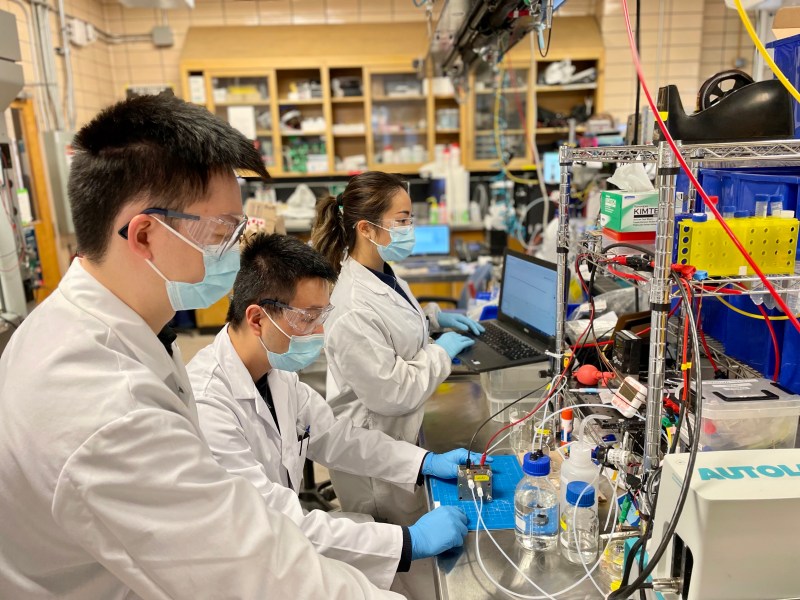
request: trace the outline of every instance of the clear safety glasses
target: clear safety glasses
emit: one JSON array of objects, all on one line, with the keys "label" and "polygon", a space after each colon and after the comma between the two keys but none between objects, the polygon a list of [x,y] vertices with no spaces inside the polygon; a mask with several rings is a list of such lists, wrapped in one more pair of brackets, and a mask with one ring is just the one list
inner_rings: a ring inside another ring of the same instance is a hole
[{"label": "clear safety glasses", "polygon": [[258,306],[272,306],[276,308],[282,309],[283,316],[289,325],[297,332],[301,335],[308,335],[324,323],[333,309],[333,304],[320,309],[314,308],[299,308],[293,307],[275,300],[266,299],[259,302]]},{"label": "clear safety glasses", "polygon": [[413,228],[415,218],[413,216],[402,219],[396,219],[384,221],[384,223],[389,223],[389,228],[384,225],[368,221],[371,224],[375,226],[388,231],[393,230],[404,233],[408,230]]},{"label": "clear safety glasses", "polygon": [[[247,225],[247,215],[234,215],[202,216],[159,208],[147,208],[141,214],[159,215],[169,219],[180,219],[183,223],[178,234],[186,237],[188,241],[195,244],[204,253],[218,258],[237,244]],[[127,240],[128,225],[124,225],[117,233]]]}]

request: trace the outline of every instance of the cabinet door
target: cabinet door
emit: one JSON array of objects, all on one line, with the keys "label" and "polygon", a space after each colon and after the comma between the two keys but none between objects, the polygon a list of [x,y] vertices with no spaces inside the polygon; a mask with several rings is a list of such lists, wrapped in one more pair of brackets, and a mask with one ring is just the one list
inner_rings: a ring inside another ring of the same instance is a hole
[{"label": "cabinet door", "polygon": [[490,68],[486,67],[476,71],[473,82],[472,103],[472,126],[471,165],[475,168],[497,168],[498,156],[510,162],[509,166],[518,167],[528,163],[532,158],[525,132],[531,131],[528,123],[529,79],[529,69],[503,70],[496,74]]},{"label": "cabinet door", "polygon": [[208,99],[210,110],[252,140],[259,151],[267,168],[275,167],[277,163],[274,137],[270,87],[270,75],[241,75],[217,74],[211,73],[210,78],[211,98]]},{"label": "cabinet door", "polygon": [[371,133],[369,161],[371,168],[399,172],[416,172],[429,158],[428,138],[428,111],[429,95],[424,93],[423,82],[415,73],[407,70],[388,71],[370,72],[369,84],[370,133]]}]

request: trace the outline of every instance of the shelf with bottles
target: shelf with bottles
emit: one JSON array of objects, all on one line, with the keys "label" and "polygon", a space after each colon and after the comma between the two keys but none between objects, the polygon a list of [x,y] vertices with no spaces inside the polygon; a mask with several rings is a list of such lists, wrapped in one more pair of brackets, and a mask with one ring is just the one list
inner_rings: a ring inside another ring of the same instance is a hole
[{"label": "shelf with bottles", "polygon": [[212,99],[215,106],[235,106],[239,105],[260,106],[270,106],[269,80],[268,76],[248,76],[244,77],[231,76],[227,77],[211,77]]},{"label": "shelf with bottles", "polygon": [[367,141],[365,136],[358,137],[336,137],[334,140],[334,170],[337,172],[344,172],[348,173],[364,171],[368,169],[367,154]]},{"label": "shelf with bottles", "polygon": [[370,90],[372,102],[402,102],[427,101],[428,97],[423,88],[423,83],[414,72],[387,72],[383,73],[370,73]]},{"label": "shelf with bottles", "polygon": [[323,105],[313,105],[301,106],[289,105],[280,107],[280,132],[282,137],[297,136],[325,136],[327,132],[327,128]]},{"label": "shelf with bottles", "polygon": [[264,165],[268,168],[274,167],[277,165],[275,155],[275,146],[271,134],[264,136],[262,135],[257,137],[254,141],[254,145],[260,154]]},{"label": "shelf with bottles", "polygon": [[318,104],[322,105],[324,97],[322,86],[322,79],[320,69],[278,69],[276,73],[278,96],[281,106],[294,104],[301,105],[307,104],[312,105]]},{"label": "shelf with bottles", "polygon": [[335,104],[339,104],[364,103],[364,82],[363,69],[359,67],[346,68],[340,67],[333,67],[329,69],[330,91],[331,102]]},{"label": "shelf with bottles", "polygon": [[331,108],[332,120],[333,118],[332,132],[334,136],[365,136],[367,132],[364,102],[350,103],[333,104]]},{"label": "shelf with bottles", "polygon": [[328,159],[325,135],[303,137],[292,135],[284,136],[282,141],[283,173],[288,174],[293,173],[302,174],[328,173],[331,169]]}]

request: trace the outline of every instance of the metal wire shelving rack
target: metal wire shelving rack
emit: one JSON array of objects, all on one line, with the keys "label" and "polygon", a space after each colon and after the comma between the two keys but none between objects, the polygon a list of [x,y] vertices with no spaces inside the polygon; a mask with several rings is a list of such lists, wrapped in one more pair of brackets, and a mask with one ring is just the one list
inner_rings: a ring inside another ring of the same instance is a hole
[{"label": "metal wire shelving rack", "polygon": [[[557,308],[556,348],[565,348],[565,338],[567,263],[570,244],[569,209],[572,165],[582,162],[624,163],[648,163],[656,165],[656,187],[659,195],[657,218],[654,271],[648,282],[651,320],[644,468],[647,473],[659,466],[662,406],[665,378],[666,344],[670,326],[668,322],[671,301],[674,295],[670,278],[674,230],[676,183],[680,168],[666,141],[656,146],[638,146],[583,148],[561,147],[560,152],[560,181],[558,247],[558,270],[559,302]],[[800,166],[800,140],[694,145],[679,145],[679,150],[695,175],[703,167],[725,168],[752,167]],[[750,295],[766,293],[756,285],[760,280],[754,276],[720,278],[692,283],[694,293],[699,296],[738,294]],[[725,355],[720,345],[712,341],[711,349],[730,375],[749,377],[757,375],[754,370]],[[776,288],[786,293],[800,293],[800,275],[767,276]],[[595,241],[588,260],[603,268]],[[690,208],[694,206],[697,191],[690,186],[688,200]],[[559,408],[563,399],[560,395],[555,400]]]}]

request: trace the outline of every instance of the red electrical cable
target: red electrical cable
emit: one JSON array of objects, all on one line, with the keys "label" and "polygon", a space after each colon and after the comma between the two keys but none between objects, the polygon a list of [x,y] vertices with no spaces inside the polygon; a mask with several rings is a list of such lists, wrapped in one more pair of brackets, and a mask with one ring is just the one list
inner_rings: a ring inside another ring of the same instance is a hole
[{"label": "red electrical cable", "polygon": [[647,282],[647,279],[637,274],[633,273],[626,273],[615,269],[609,265],[606,265],[606,270],[612,274],[619,277],[635,281],[643,282]]},{"label": "red electrical cable", "polygon": [[578,345],[577,344],[570,347],[572,350],[586,348],[599,347],[608,345],[613,344],[613,340],[608,341],[602,341],[594,343],[586,343]]},{"label": "red electrical cable", "polygon": [[778,292],[743,246],[700,184],[678,149],[661,116],[653,99],[645,79],[631,24],[627,0],[621,0],[632,57],[638,78],[652,112],[656,119],[658,125],[676,158],[691,182],[704,201],[704,205],[710,209],[719,223],[747,262],[773,297],[780,308],[788,318],[797,331],[800,332],[800,323]]},{"label": "red electrical cable", "polygon": [[762,305],[757,305],[757,307],[764,318],[765,321],[772,339],[775,358],[775,364],[773,376],[773,382],[778,382],[780,372],[781,356],[777,336],[768,314]]},{"label": "red electrical cable", "polygon": [[[690,367],[687,360],[688,356],[689,322],[689,317],[692,315],[686,315],[684,319],[684,326],[682,346],[682,357],[681,368],[683,383],[683,402],[688,401],[689,381],[689,371]],[[681,282],[686,289],[691,305],[691,288],[683,279]]]}]

